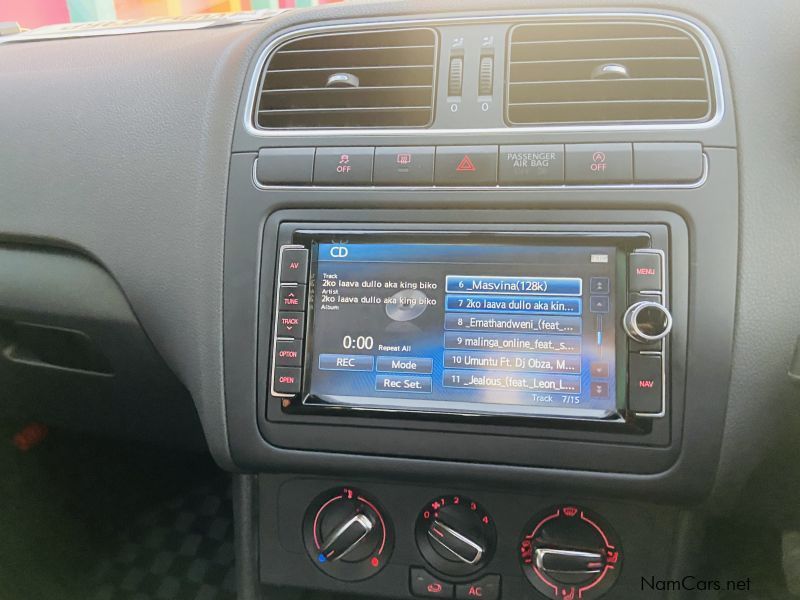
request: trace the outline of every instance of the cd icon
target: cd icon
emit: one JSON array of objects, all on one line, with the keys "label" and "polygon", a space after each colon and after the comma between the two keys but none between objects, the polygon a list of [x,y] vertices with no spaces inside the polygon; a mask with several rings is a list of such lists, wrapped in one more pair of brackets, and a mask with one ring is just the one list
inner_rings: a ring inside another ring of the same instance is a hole
[{"label": "cd icon", "polygon": [[389,318],[395,321],[404,322],[414,320],[423,314],[427,307],[427,297],[423,292],[416,290],[401,290],[389,298],[386,304],[386,313]]}]

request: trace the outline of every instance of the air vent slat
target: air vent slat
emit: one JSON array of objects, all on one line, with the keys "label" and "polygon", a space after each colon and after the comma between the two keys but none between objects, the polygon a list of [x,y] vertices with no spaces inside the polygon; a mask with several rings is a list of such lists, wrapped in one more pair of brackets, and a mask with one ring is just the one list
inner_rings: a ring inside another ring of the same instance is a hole
[{"label": "air vent slat", "polygon": [[659,121],[700,121],[708,118],[713,108],[707,61],[702,45],[689,31],[667,23],[632,20],[603,21],[598,19],[582,18],[577,20],[519,25],[514,28],[510,37],[508,83],[506,98],[506,118],[510,125],[522,125]]},{"label": "air vent slat", "polygon": [[313,35],[287,42],[273,53],[264,69],[255,118],[257,125],[262,128],[312,127],[425,127],[432,121],[437,41],[435,31],[425,28]]}]

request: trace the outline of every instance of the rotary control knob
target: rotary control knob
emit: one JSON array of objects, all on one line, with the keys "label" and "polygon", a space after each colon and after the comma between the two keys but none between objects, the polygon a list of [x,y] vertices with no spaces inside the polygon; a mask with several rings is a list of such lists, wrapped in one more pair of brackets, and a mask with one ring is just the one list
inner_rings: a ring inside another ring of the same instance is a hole
[{"label": "rotary control knob", "polygon": [[357,581],[369,578],[379,572],[385,565],[393,548],[393,536],[387,520],[377,502],[354,488],[346,487],[327,491],[316,498],[307,511],[303,525],[303,534],[306,549],[312,561],[324,572],[334,578],[347,581]]},{"label": "rotary control knob", "polygon": [[644,343],[649,343],[661,340],[670,333],[672,326],[672,317],[669,311],[661,304],[650,301],[639,301],[628,307],[623,318],[623,326],[628,336],[633,340]]},{"label": "rotary control knob", "polygon": [[612,528],[598,515],[578,506],[562,506],[551,508],[536,515],[527,525],[520,543],[520,558],[525,575],[538,591],[551,598],[592,600],[601,596],[614,584],[622,566],[621,546]]},{"label": "rotary control knob", "polygon": [[468,575],[478,571],[487,564],[493,554],[496,542],[496,533],[494,524],[487,512],[475,502],[463,496],[452,495],[435,499],[428,503],[418,517],[415,530],[417,544],[422,555],[433,568],[446,575],[457,576]]}]

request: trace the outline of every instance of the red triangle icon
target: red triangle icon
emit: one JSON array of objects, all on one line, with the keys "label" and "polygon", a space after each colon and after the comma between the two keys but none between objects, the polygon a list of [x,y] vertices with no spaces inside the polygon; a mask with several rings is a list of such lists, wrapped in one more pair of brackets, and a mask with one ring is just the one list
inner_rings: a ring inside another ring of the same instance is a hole
[{"label": "red triangle icon", "polygon": [[456,172],[469,172],[476,171],[476,167],[468,155],[464,155],[463,159],[460,162],[456,168]]}]

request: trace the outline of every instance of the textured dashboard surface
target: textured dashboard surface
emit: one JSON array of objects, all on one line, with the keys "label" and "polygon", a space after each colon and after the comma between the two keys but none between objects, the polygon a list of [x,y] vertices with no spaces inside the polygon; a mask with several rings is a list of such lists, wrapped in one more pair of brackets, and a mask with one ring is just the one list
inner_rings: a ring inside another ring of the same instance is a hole
[{"label": "textured dashboard surface", "polygon": [[[0,236],[5,239],[29,239],[78,246],[99,259],[117,279],[150,338],[193,395],[212,451],[221,464],[232,467],[228,448],[222,382],[222,263],[225,198],[234,122],[247,68],[258,45],[281,27],[321,17],[484,9],[486,2],[460,1],[435,3],[411,2],[346,6],[283,15],[265,24],[196,31],[3,45],[0,51]],[[741,196],[740,276],[734,369],[719,482],[722,486],[744,478],[783,430],[795,425],[786,371],[798,328],[800,203],[795,196],[800,184],[800,121],[796,100],[800,92],[800,38],[796,34],[800,5],[792,0],[764,4],[755,0],[728,1],[654,0],[646,8],[684,11],[707,23],[721,41],[729,66],[738,118]],[[565,8],[565,2],[497,2],[497,8]],[[605,1],[570,2],[574,8],[604,8]],[[614,8],[639,7],[641,2],[619,0]]]}]

